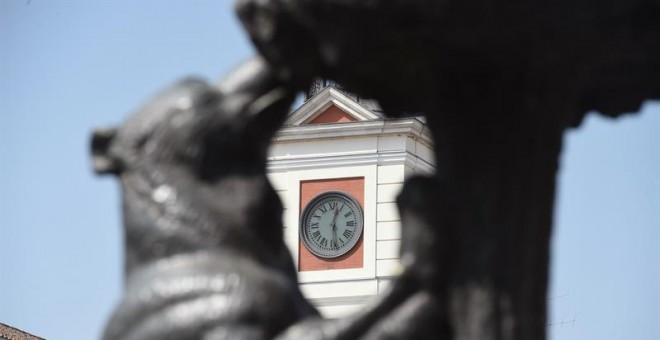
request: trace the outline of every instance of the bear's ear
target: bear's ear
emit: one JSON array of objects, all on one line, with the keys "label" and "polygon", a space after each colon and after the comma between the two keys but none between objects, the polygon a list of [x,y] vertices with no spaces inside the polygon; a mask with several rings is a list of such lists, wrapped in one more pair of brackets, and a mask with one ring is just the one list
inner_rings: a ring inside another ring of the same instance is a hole
[{"label": "bear's ear", "polygon": [[98,174],[119,174],[119,165],[117,160],[109,152],[113,140],[117,132],[117,130],[113,128],[108,128],[104,129],[93,130],[91,142],[92,164],[94,171]]}]

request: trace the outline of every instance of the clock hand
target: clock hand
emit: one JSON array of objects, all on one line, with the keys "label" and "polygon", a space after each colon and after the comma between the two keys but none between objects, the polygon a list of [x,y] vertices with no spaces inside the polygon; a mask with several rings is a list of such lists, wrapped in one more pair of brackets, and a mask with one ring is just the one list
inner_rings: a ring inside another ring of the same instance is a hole
[{"label": "clock hand", "polygon": [[337,236],[336,229],[337,228],[333,227],[333,238],[335,245],[336,249],[339,249],[338,237]]},{"label": "clock hand", "polygon": [[336,221],[339,210],[336,207],[334,210],[334,214],[333,219],[331,223],[333,240],[336,248],[338,248],[339,247],[338,240],[336,232]]},{"label": "clock hand", "polygon": [[338,213],[338,211],[335,207],[334,211],[334,215],[331,223],[330,224],[330,225],[333,229],[334,230],[337,217]]}]

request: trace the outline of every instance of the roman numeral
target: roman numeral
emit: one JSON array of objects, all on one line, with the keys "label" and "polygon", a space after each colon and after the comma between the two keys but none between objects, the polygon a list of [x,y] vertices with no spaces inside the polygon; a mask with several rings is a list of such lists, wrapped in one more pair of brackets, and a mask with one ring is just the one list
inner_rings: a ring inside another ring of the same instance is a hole
[{"label": "roman numeral", "polygon": [[336,207],[338,203],[336,202],[329,202],[330,209],[334,210]]},{"label": "roman numeral", "polygon": [[347,221],[346,224],[346,226],[354,227],[355,225],[355,221]]},{"label": "roman numeral", "polygon": [[321,217],[321,215],[314,215],[312,216],[320,219]]},{"label": "roman numeral", "polygon": [[321,236],[320,232],[317,230],[312,233],[312,238],[318,241],[318,240]]},{"label": "roman numeral", "polygon": [[323,238],[322,239],[320,243],[322,246],[327,248],[327,239]]},{"label": "roman numeral", "polygon": [[350,216],[354,214],[352,213],[354,212],[350,211],[343,216],[348,217]]},{"label": "roman numeral", "polygon": [[327,208],[325,208],[325,205],[323,205],[318,209],[322,211],[322,213],[326,213],[327,212]]},{"label": "roman numeral", "polygon": [[354,233],[352,230],[346,229],[343,233],[343,235],[347,240],[353,237]]},{"label": "roman numeral", "polygon": [[338,248],[338,246],[339,245],[335,244],[334,240],[330,240],[330,247],[333,248]]},{"label": "roman numeral", "polygon": [[314,223],[309,226],[313,229],[318,228],[318,223]]}]

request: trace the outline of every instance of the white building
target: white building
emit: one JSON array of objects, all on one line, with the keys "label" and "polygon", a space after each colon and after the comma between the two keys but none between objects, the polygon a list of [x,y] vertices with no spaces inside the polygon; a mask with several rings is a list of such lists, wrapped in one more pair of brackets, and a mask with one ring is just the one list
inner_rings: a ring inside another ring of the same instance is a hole
[{"label": "white building", "polygon": [[[400,221],[395,201],[405,178],[413,174],[434,172],[434,166],[431,136],[422,118],[385,119],[373,101],[361,100],[334,87],[317,86],[315,94],[289,116],[287,122],[274,139],[269,155],[269,176],[284,205],[285,242],[289,246],[299,273],[302,291],[325,317],[332,318],[344,316],[359,308],[371,297],[379,293],[399,269]],[[340,192],[342,196],[331,197],[331,192]],[[306,207],[309,213],[306,218],[301,218]],[[356,222],[363,225],[361,231],[355,227]],[[302,233],[309,233],[304,242]]]}]

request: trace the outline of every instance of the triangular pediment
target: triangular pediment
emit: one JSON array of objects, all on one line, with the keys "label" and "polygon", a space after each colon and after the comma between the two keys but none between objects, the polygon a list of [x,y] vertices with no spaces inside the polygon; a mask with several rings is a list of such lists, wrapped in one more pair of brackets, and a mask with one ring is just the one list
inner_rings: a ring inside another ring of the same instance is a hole
[{"label": "triangular pediment", "polygon": [[293,126],[328,123],[336,123],[377,120],[382,119],[381,115],[366,108],[358,102],[341,92],[331,87],[326,87],[320,92],[305,102],[287,118],[285,125]]},{"label": "triangular pediment", "polygon": [[356,117],[345,112],[333,104],[312,119],[307,122],[307,124],[337,123],[340,123],[357,121]]}]

